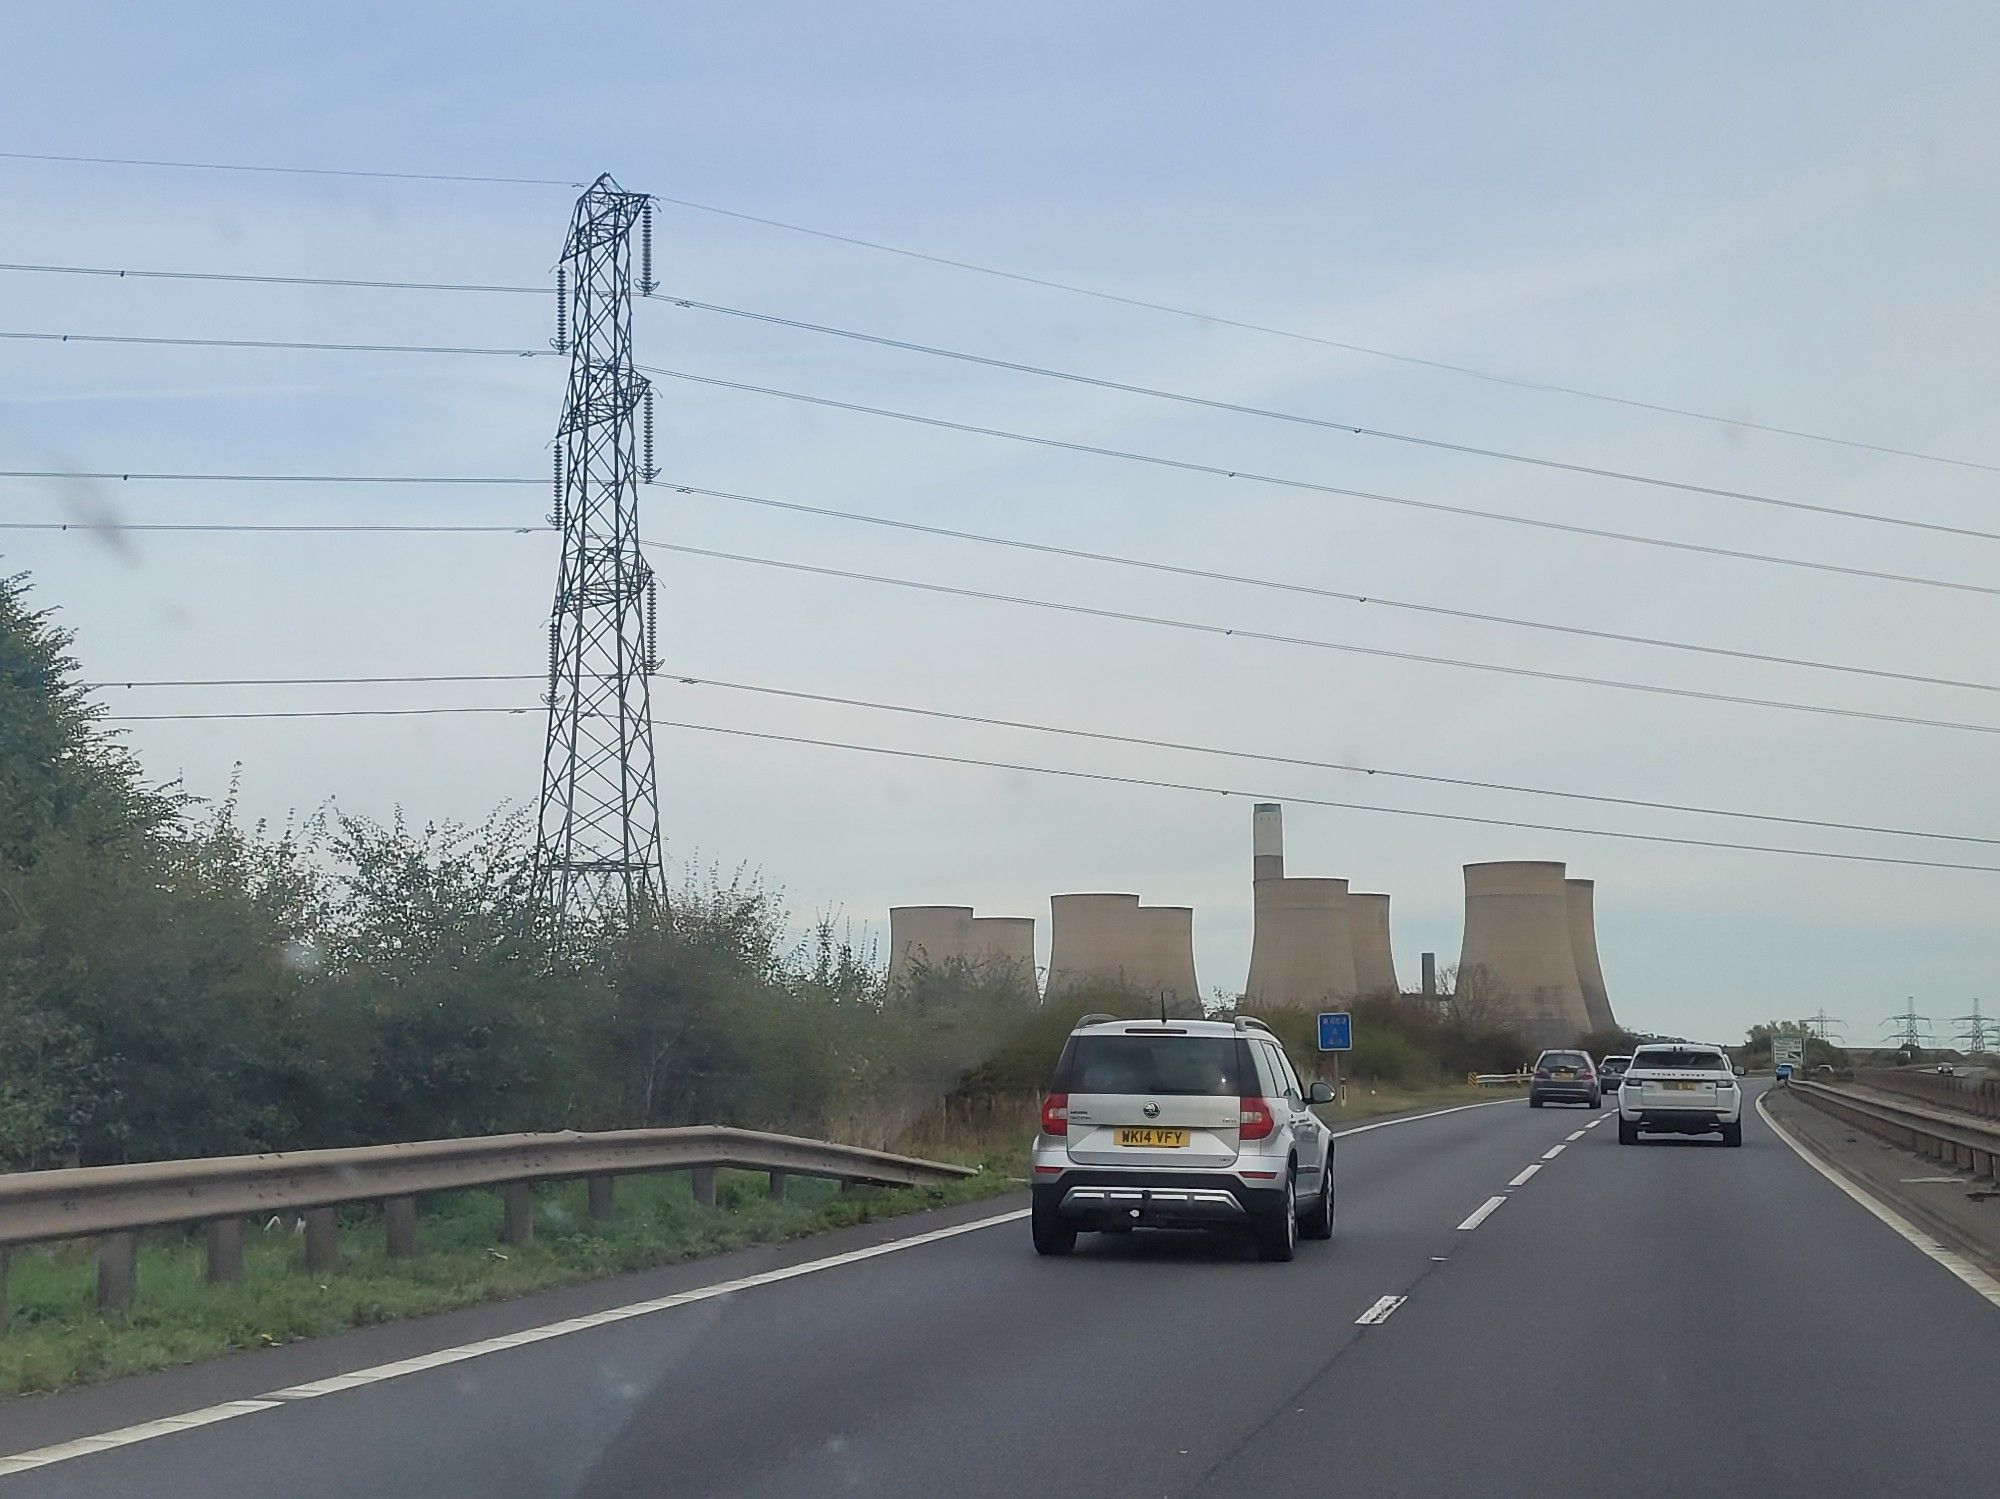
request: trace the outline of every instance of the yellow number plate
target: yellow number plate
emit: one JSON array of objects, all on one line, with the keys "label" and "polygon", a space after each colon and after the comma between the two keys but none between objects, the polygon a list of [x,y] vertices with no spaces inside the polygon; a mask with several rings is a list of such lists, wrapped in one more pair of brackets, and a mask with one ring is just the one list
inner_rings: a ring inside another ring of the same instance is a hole
[{"label": "yellow number plate", "polygon": [[1145,1127],[1124,1127],[1117,1130],[1116,1137],[1118,1145],[1154,1148],[1183,1148],[1190,1144],[1190,1131],[1186,1129]]},{"label": "yellow number plate", "polygon": [[1668,1081],[1663,1084],[1666,1089],[1674,1091],[1695,1091],[1698,1084],[1692,1081]]}]

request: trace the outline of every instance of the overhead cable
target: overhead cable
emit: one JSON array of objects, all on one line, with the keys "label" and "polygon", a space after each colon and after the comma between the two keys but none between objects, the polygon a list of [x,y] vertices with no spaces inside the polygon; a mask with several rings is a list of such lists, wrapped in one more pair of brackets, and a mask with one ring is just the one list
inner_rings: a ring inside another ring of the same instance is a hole
[{"label": "overhead cable", "polygon": [[1424,500],[1142,452],[991,427],[661,367],[638,365],[640,372],[701,385],[912,423],[936,429],[990,437],[1057,450],[1089,454],[1165,469],[1409,509],[1709,556],[1866,579],[2000,597],[2000,587],[1754,552]]},{"label": "overhead cable", "polygon": [[1817,503],[1768,494],[1686,481],[1653,474],[1570,461],[1369,426],[1302,413],[1223,400],[1003,359],[660,293],[653,297],[676,307],[712,313],[1006,371],[1059,380],[1099,389],[1435,450],[1575,474],[1827,516],[2000,542],[2000,532]]},{"label": "overhead cable", "polygon": [[[903,749],[895,747],[653,718],[654,728],[710,733],[770,742],[844,750],[911,760],[1043,775],[1075,780],[1315,806],[1382,815],[1667,845],[1753,852],[1857,863],[2000,874],[2000,867],[1878,854],[1854,853],[1568,826],[1416,809],[1389,807],[1264,791],[1254,791]],[[271,719],[340,719],[472,714],[534,715],[546,712],[545,707],[484,707],[450,708],[287,710],[229,712],[104,715],[103,722],[142,722]]]},{"label": "overhead cable", "polygon": [[[768,697],[1138,747],[1449,786],[1802,827],[2000,846],[2000,838],[1757,812],[1408,771],[1095,730],[690,675],[664,667],[656,675],[679,686],[696,686]],[[278,677],[107,679],[84,684],[90,690],[250,688],[541,682],[546,678],[529,673],[460,673],[448,674],[330,675]]]}]

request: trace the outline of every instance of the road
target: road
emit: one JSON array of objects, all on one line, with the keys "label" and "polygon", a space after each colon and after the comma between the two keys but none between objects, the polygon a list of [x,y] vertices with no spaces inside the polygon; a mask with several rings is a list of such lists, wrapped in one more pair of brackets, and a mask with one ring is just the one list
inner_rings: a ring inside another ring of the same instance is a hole
[{"label": "road", "polygon": [[[1010,1199],[484,1311],[505,1330],[766,1271],[787,1277],[383,1380],[274,1402],[248,1413],[0,1478],[8,1496],[544,1496],[1091,1495],[1505,1495],[1593,1491],[1640,1496],[1963,1494],[2000,1403],[2000,1312],[1869,1214],[1750,1116],[1742,1150],[1676,1140],[1619,1148],[1610,1111],[1532,1110],[1512,1100],[1352,1133],[1339,1144],[1340,1233],[1287,1265],[1265,1265],[1198,1236],[1087,1238],[1071,1260],[1036,1259],[1021,1219],[968,1228],[1021,1207]],[[0,1451],[12,1452],[276,1387],[300,1368],[324,1373],[442,1345],[478,1323],[439,1321],[309,1345],[290,1366],[269,1353],[0,1409]],[[883,1244],[941,1228],[961,1230],[886,1253]],[[801,1269],[861,1249],[871,1257]]]}]

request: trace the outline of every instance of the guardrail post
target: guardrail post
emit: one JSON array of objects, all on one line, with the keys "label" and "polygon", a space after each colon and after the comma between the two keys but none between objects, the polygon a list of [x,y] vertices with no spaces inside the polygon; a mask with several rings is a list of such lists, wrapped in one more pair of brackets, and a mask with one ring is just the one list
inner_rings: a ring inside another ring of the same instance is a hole
[{"label": "guardrail post", "polygon": [[784,1200],[787,1188],[787,1173],[773,1169],[769,1174],[769,1196],[771,1200],[778,1201]]},{"label": "guardrail post", "polygon": [[10,1305],[8,1293],[8,1283],[11,1255],[11,1249],[0,1249],[0,1334],[4,1334],[8,1326],[10,1311]]},{"label": "guardrail post", "polygon": [[304,1263],[307,1270],[313,1273],[327,1273],[339,1268],[339,1248],[334,1207],[309,1208],[304,1214]]},{"label": "guardrail post", "polygon": [[615,1213],[615,1178],[610,1176],[595,1176],[587,1179],[587,1197],[589,1218],[597,1222],[611,1222]]},{"label": "guardrail post", "polygon": [[712,1167],[694,1167],[691,1173],[691,1184],[694,1201],[699,1205],[709,1207],[716,1206],[716,1169]]},{"label": "guardrail post", "polygon": [[99,1236],[97,1247],[98,1267],[98,1305],[101,1310],[121,1310],[128,1306],[135,1292],[137,1247],[136,1234],[128,1231]]},{"label": "guardrail post", "polygon": [[385,1199],[383,1205],[387,1254],[393,1258],[411,1257],[416,1251],[416,1206],[414,1196],[402,1196]]},{"label": "guardrail post", "polygon": [[220,1283],[240,1279],[243,1272],[242,1222],[238,1217],[210,1220],[206,1226],[206,1247],[205,1276],[210,1283]]},{"label": "guardrail post", "polygon": [[504,1242],[514,1245],[525,1245],[531,1242],[533,1231],[533,1184],[526,1182],[514,1182],[502,1186],[503,1220],[502,1237]]},{"label": "guardrail post", "polygon": [[865,1183],[859,1178],[843,1176],[840,1180],[840,1186],[839,1190],[843,1193],[853,1192],[863,1187]]}]

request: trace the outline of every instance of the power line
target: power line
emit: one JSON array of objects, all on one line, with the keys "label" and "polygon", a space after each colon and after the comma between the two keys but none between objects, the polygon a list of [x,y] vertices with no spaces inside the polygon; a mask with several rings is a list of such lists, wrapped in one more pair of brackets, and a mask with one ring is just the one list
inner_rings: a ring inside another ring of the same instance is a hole
[{"label": "power line", "polygon": [[[2000,838],[1753,812],[1641,798],[1615,796],[1399,770],[1088,729],[695,676],[665,669],[660,675],[678,684],[994,728],[1024,731],[1109,743],[1440,785],[1822,829],[2000,846]],[[246,678],[106,679],[85,684],[89,690],[306,687],[364,685],[422,685],[541,681],[541,677],[520,673],[461,673],[453,674],[338,675]]]},{"label": "power line", "polygon": [[[1695,643],[1423,603],[1068,546],[1000,536],[879,515],[691,485],[661,481],[677,493],[1054,556],[1327,599],[1585,638],[1877,679],[1998,693],[2000,684]],[[287,523],[0,522],[0,530],[71,531],[333,533],[407,532],[416,534],[485,533],[532,534],[544,527],[466,524]],[[513,477],[203,474],[0,470],[0,478],[15,477],[187,481],[546,485],[545,478]]]},{"label": "power line", "polygon": [[1377,658],[1734,705],[1990,735],[2000,733],[2000,726],[1893,714],[1785,700],[1747,696],[1432,655],[1264,631],[1167,616],[1157,616],[785,560],[663,542],[643,542],[648,549],[963,598],[1049,610],[1088,617]]},{"label": "power line", "polygon": [[1316,345],[1514,387],[1576,397],[1624,407],[1858,450],[1989,472],[2000,472],[2000,464],[1956,457],[1792,427],[1502,373],[1440,359],[1419,356],[1267,324],[1263,324],[925,252],[682,198],[657,196],[660,203],[997,278],[1207,323]]},{"label": "power line", "polygon": [[[1498,449],[1098,377],[683,297],[656,293],[654,299],[679,308],[710,313],[991,368],[1069,382],[1094,388],[1464,455],[1827,516],[1981,539],[2000,540],[2000,532],[1873,512]],[[552,287],[529,285],[414,281],[120,268],[28,263],[0,263],[0,272],[63,274],[81,276],[347,288],[552,295]],[[393,352],[497,352],[501,351],[396,347]]]},{"label": "power line", "polygon": [[[778,743],[847,750],[902,759],[1045,775],[1067,779],[1260,800],[1274,800],[1382,815],[1668,845],[1763,853],[1846,862],[1999,874],[2000,867],[1874,854],[1852,853],[1567,826],[1289,795],[911,750],[887,746],[653,718],[653,727],[718,734]],[[135,722],[274,719],[374,718],[462,713],[533,715],[545,711],[540,707],[487,707],[459,708],[284,710],[231,712],[104,715],[102,722]]]},{"label": "power line", "polygon": [[701,385],[912,423],[942,430],[992,437],[1056,450],[1083,453],[1172,470],[1430,512],[1698,554],[1853,577],[2000,597],[2000,587],[1766,554],[1448,504],[1229,467],[991,427],[642,364],[641,372]]},{"label": "power line", "polygon": [[0,339],[37,342],[330,352],[358,352],[432,355],[468,355],[531,358],[552,356],[556,351],[549,349],[528,349],[487,346],[388,344],[351,342],[93,334],[0,330]]},{"label": "power line", "polygon": [[[94,480],[123,482],[282,483],[344,485],[393,485],[484,486],[491,485],[547,487],[549,477],[415,474],[393,475],[371,474],[321,474],[161,471],[124,471],[45,469],[0,469],[0,479]],[[88,529],[80,523],[65,523],[64,529]]]},{"label": "power line", "polygon": [[[1561,533],[1845,576],[2000,597],[2000,588],[1920,575],[1905,574],[1668,539],[1358,489],[985,426],[659,367],[634,365],[642,373],[708,386],[1065,451],[1084,453],[1173,470]],[[0,338],[50,342],[336,352],[543,357],[556,351],[485,346],[378,344],[342,342],[80,334],[0,330]]]},{"label": "power line", "polygon": [[1762,493],[1678,480],[1658,475],[1574,462],[1357,424],[1290,411],[1227,401],[940,347],[754,311],[662,294],[659,298],[676,307],[712,313],[990,368],[1069,382],[1094,388],[1452,453],[1490,459],[1583,476],[1613,480],[1815,514],[1952,535],[2000,541],[1999,532],[1815,503]]},{"label": "power line", "polygon": [[553,295],[554,287],[533,285],[389,280],[310,276],[95,267],[60,264],[0,263],[0,272],[56,274],[124,279],[154,279],[179,281],[448,292]]},{"label": "power line", "polygon": [[[905,258],[1117,304],[1511,386],[1852,449],[1989,472],[2000,472],[1998,464],[1872,442],[1493,371],[1455,362],[1396,351],[1018,272],[684,198],[651,194],[655,202]],[[247,163],[10,151],[0,151],[0,160],[388,180],[581,188],[586,184],[574,180],[537,177],[301,167]]]},{"label": "power line", "polygon": [[582,188],[587,184],[570,180],[518,176],[324,168],[207,161],[6,151],[0,151],[0,159],[53,163],[131,166],[136,167],[407,181]]},{"label": "power line", "polygon": [[1125,555],[1005,537],[872,514],[662,481],[677,492],[929,535],[1168,574],[1479,622],[1727,658],[1874,678],[1990,692],[2000,691],[2000,684],[1751,651],[1585,627],[1355,593],[1270,578],[1175,564]]}]

